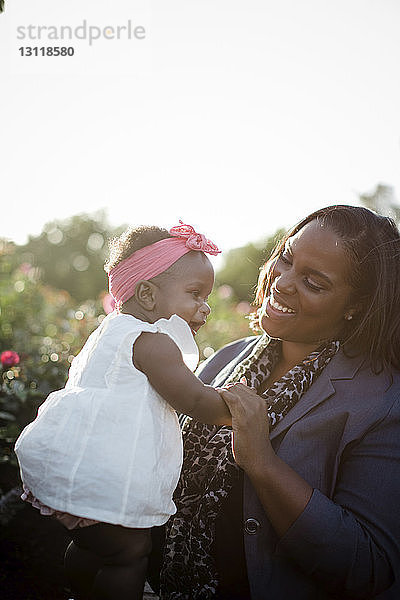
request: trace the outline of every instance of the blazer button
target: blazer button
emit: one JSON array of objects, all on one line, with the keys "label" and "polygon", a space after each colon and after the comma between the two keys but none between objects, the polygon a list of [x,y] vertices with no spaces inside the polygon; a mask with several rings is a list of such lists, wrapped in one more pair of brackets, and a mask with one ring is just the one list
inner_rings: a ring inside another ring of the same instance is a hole
[{"label": "blazer button", "polygon": [[249,518],[245,521],[244,528],[246,533],[252,535],[256,534],[259,528],[260,528],[260,524],[258,520],[254,518]]}]

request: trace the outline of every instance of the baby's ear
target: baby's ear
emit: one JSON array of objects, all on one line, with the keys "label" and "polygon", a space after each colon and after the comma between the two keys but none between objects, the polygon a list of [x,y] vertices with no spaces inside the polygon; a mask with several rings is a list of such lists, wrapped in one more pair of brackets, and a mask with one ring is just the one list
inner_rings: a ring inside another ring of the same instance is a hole
[{"label": "baby's ear", "polygon": [[134,295],[136,299],[140,306],[146,310],[150,311],[154,309],[156,300],[156,286],[152,283],[145,280],[141,280],[137,283]]}]

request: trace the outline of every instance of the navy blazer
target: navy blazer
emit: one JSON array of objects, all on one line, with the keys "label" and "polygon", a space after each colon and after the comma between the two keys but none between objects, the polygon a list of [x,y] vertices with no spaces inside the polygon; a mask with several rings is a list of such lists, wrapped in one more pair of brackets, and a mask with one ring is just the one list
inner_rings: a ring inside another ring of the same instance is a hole
[{"label": "navy blazer", "polygon": [[[271,442],[277,454],[315,489],[306,508],[282,538],[278,539],[249,480],[244,477],[243,530],[247,567],[252,600],[297,600],[361,598],[400,599],[400,551],[400,373],[393,374],[393,381],[385,374],[375,375],[364,365],[361,358],[348,358],[340,350],[303,397],[278,424],[271,434]],[[203,382],[218,386],[222,385],[235,366],[250,353],[258,338],[250,337],[226,346],[200,366],[198,375]]]}]

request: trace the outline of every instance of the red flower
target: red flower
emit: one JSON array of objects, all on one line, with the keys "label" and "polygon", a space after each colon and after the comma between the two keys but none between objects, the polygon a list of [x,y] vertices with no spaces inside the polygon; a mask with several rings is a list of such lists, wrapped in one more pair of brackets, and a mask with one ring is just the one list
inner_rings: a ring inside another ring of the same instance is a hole
[{"label": "red flower", "polygon": [[18,354],[16,352],[8,350],[9,351],[2,351],[0,359],[3,367],[8,368],[16,365],[20,362],[20,358]]}]

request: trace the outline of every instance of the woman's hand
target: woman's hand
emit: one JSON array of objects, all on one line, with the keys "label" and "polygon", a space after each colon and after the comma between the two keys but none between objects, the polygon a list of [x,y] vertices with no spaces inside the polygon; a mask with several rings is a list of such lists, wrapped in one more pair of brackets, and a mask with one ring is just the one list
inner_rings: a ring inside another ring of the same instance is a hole
[{"label": "woman's hand", "polygon": [[232,415],[233,441],[233,450],[236,462],[247,474],[268,516],[278,535],[282,536],[303,511],[312,494],[312,487],[305,481],[290,467],[276,455],[270,443],[267,409],[265,401],[252,389],[241,383],[217,390],[226,403]]},{"label": "woman's hand", "polygon": [[242,383],[229,385],[225,388],[216,389],[226,403],[232,415],[233,443],[233,451],[236,463],[248,473],[258,469],[267,462],[270,457],[274,454],[269,439],[269,430],[267,409],[265,400],[258,395],[255,390]]}]

